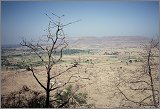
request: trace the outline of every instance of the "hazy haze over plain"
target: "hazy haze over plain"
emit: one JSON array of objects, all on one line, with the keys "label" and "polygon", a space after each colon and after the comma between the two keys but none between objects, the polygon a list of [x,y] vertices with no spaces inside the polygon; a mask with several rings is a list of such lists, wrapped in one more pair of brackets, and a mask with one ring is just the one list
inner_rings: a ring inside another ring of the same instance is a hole
[{"label": "hazy haze over plain", "polygon": [[69,36],[73,36],[77,37],[82,36],[94,36],[98,37],[109,36],[145,36],[150,37],[154,36],[158,33],[159,29],[158,24],[158,2],[154,1],[147,2],[149,1],[126,2],[96,1],[75,1],[77,2],[72,1],[64,2],[66,1],[42,2],[16,2],[6,1],[8,2],[3,1],[1,4],[2,10],[2,44],[17,44],[21,42],[21,37],[25,37],[26,39],[31,40],[29,39],[37,40],[39,36],[46,34],[43,30],[47,28],[48,23],[49,19],[45,15],[44,13],[51,15],[51,11],[59,15],[65,14],[65,16],[62,20],[66,23],[77,20],[82,19],[82,21],[75,23],[64,28],[65,32]]}]

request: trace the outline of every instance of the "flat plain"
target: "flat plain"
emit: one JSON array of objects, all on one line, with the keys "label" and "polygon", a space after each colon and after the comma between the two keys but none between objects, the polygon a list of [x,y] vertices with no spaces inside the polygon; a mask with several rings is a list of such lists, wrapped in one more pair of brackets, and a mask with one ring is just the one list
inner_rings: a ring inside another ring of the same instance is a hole
[{"label": "flat plain", "polygon": [[[61,84],[66,82],[71,75],[75,75],[77,78],[71,79],[71,84],[81,87],[80,88],[79,92],[84,92],[88,94],[88,98],[87,99],[88,103],[94,104],[96,108],[115,107],[120,107],[124,102],[123,99],[125,98],[122,94],[118,94],[116,84],[117,86],[117,82],[120,82],[120,78],[123,78],[125,80],[131,80],[132,75],[136,75],[137,69],[141,69],[142,65],[144,64],[144,60],[141,54],[143,51],[141,44],[147,43],[147,39],[135,37],[135,40],[131,39],[128,37],[123,38],[121,37],[116,37],[104,39],[97,39],[94,37],[84,37],[76,40],[77,41],[69,42],[68,51],[63,54],[62,61],[54,66],[51,72],[53,75],[56,73],[65,71],[68,68],[73,65],[74,62],[78,62],[77,66],[67,71],[63,75],[59,77],[58,82]],[[2,60],[1,85],[1,89],[2,96],[11,93],[9,92],[17,91],[23,86],[25,85],[34,90],[39,90],[45,92],[36,81],[33,76],[31,72],[26,70],[23,66],[22,60],[25,60],[25,64],[35,63],[36,66],[34,68],[36,72],[35,72],[40,81],[44,84],[46,84],[46,75],[45,68],[40,62],[39,58],[34,55],[36,54],[23,55],[22,53],[24,49],[21,47],[14,48],[10,48],[2,49]],[[134,101],[139,101],[144,98],[146,93],[152,93],[147,91],[144,95],[134,90],[131,90],[127,84],[121,84],[120,88],[126,96]],[[132,107],[139,107],[135,103],[129,102],[124,103],[128,105]],[[145,101],[150,103],[150,99]],[[158,87],[158,83],[156,83],[155,86]],[[145,86],[145,84],[141,84],[140,86]],[[121,39],[127,39],[125,41]],[[25,53],[30,53],[29,51]],[[157,70],[154,72],[158,72]]]}]

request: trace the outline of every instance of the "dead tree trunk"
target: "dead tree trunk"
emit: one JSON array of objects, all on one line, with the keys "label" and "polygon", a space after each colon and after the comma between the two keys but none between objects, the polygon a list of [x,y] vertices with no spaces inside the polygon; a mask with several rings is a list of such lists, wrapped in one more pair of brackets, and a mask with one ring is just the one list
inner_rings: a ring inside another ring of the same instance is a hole
[{"label": "dead tree trunk", "polygon": [[[117,74],[114,83],[115,81],[116,90],[118,94],[113,94],[116,95],[122,96],[122,100],[120,104],[120,106],[126,106],[130,107],[131,106],[130,103],[132,103],[137,106],[153,106],[157,108],[158,108],[159,99],[158,98],[159,93],[158,86],[157,86],[159,82],[157,79],[158,75],[158,66],[157,59],[159,58],[158,54],[159,46],[159,42],[156,41],[158,40],[154,40],[152,39],[148,44],[143,46],[143,53],[141,53],[142,56],[144,60],[142,66],[138,68],[134,71],[130,72],[119,70],[118,71],[118,76]],[[130,91],[133,91],[134,94],[132,95],[130,94],[125,93]],[[129,77],[125,77],[128,73],[131,76]],[[126,89],[129,90],[129,91],[124,90]],[[142,98],[139,97],[143,96],[142,97]]]},{"label": "dead tree trunk", "polygon": [[50,68],[47,72],[47,83],[46,96],[46,107],[48,108],[50,104],[49,103],[50,99],[49,101],[50,95]]},{"label": "dead tree trunk", "polygon": [[[148,52],[147,60],[148,72],[150,78],[151,88],[153,100],[153,103],[156,108],[158,108],[158,105],[156,101],[155,92],[153,80],[151,67],[151,63],[150,60],[152,51],[152,47],[151,46]],[[155,46],[154,44],[153,49]],[[151,43],[152,43],[152,42],[151,41]],[[156,43],[156,45],[157,45],[157,44]]]},{"label": "dead tree trunk", "polygon": [[[43,35],[46,36],[47,40],[41,40],[41,41],[50,43],[49,42],[49,41],[51,42],[50,47],[45,47],[38,43],[37,44],[33,44],[24,40],[22,41],[21,45],[29,48],[34,52],[36,56],[38,56],[41,61],[44,65],[46,69],[47,76],[47,80],[46,85],[43,85],[39,80],[35,74],[35,72],[32,66],[28,66],[28,71],[32,71],[32,73],[34,77],[40,86],[45,90],[46,94],[46,106],[47,108],[50,107],[50,92],[64,86],[69,83],[69,80],[70,80],[72,76],[70,77],[68,81],[63,84],[60,86],[53,84],[55,85],[51,85],[51,80],[54,79],[63,74],[70,69],[74,67],[72,66],[70,67],[64,71],[60,73],[56,74],[53,76],[51,76],[51,70],[53,66],[54,65],[61,61],[63,49],[67,47],[68,44],[66,43],[64,39],[65,39],[65,35],[63,30],[63,26],[64,27],[73,23],[80,21],[81,20],[79,20],[65,24],[61,23],[61,18],[65,16],[64,15],[60,16],[57,16],[57,15],[53,13],[51,14],[59,20],[55,21],[54,21],[50,16],[46,14],[50,20],[48,26],[47,31],[47,35]],[[47,54],[47,58],[48,58],[46,61],[42,54],[37,50],[40,49],[45,53]],[[54,29],[56,30],[54,34],[53,32],[53,28]],[[56,52],[59,52],[59,55],[57,56]]]}]

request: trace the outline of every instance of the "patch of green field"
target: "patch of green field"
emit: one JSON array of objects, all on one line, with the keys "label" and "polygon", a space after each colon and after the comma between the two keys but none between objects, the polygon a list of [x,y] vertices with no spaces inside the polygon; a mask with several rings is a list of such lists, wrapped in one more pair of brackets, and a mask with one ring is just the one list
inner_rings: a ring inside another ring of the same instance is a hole
[{"label": "patch of green field", "polygon": [[[1,57],[1,61],[2,67],[6,67],[10,68],[9,67],[22,69],[26,67],[26,66],[32,64],[30,65],[36,66],[40,66],[44,65],[40,59],[36,54],[32,53],[29,53],[32,51],[28,49],[24,51],[26,52],[24,54],[22,50],[21,52],[22,52],[21,54],[17,53],[16,54],[16,49],[14,52],[13,50],[6,54]],[[88,50],[72,49],[67,49],[63,50],[63,55],[72,55],[81,54],[79,53],[83,54],[88,53]],[[47,53],[41,53],[40,55],[42,56],[45,61],[47,61],[48,57],[47,58]],[[62,60],[61,63],[70,64],[71,62],[64,60]],[[60,55],[60,51],[58,52],[56,52],[55,56],[56,56]],[[6,50],[8,50],[7,48]]]}]

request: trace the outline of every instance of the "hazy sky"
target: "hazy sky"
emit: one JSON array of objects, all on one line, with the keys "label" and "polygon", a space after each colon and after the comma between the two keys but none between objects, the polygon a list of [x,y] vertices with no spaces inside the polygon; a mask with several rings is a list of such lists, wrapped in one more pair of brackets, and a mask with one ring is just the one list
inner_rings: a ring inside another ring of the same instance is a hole
[{"label": "hazy sky", "polygon": [[21,37],[25,37],[30,40],[31,38],[35,40],[42,35],[45,34],[43,30],[47,28],[48,23],[49,19],[45,15],[44,13],[50,14],[53,12],[59,15],[65,14],[65,17],[62,19],[65,23],[81,19],[83,20],[68,26],[64,29],[66,34],[69,36],[144,36],[151,37],[157,35],[159,30],[158,24],[158,16],[159,18],[158,12],[159,8],[158,2],[154,1],[150,1],[124,2],[98,1],[100,2],[96,1],[82,1],[84,2],[76,1],[66,1],[57,2],[59,1],[49,2],[10,2],[1,2],[2,22],[2,44],[11,44],[20,43]]}]

